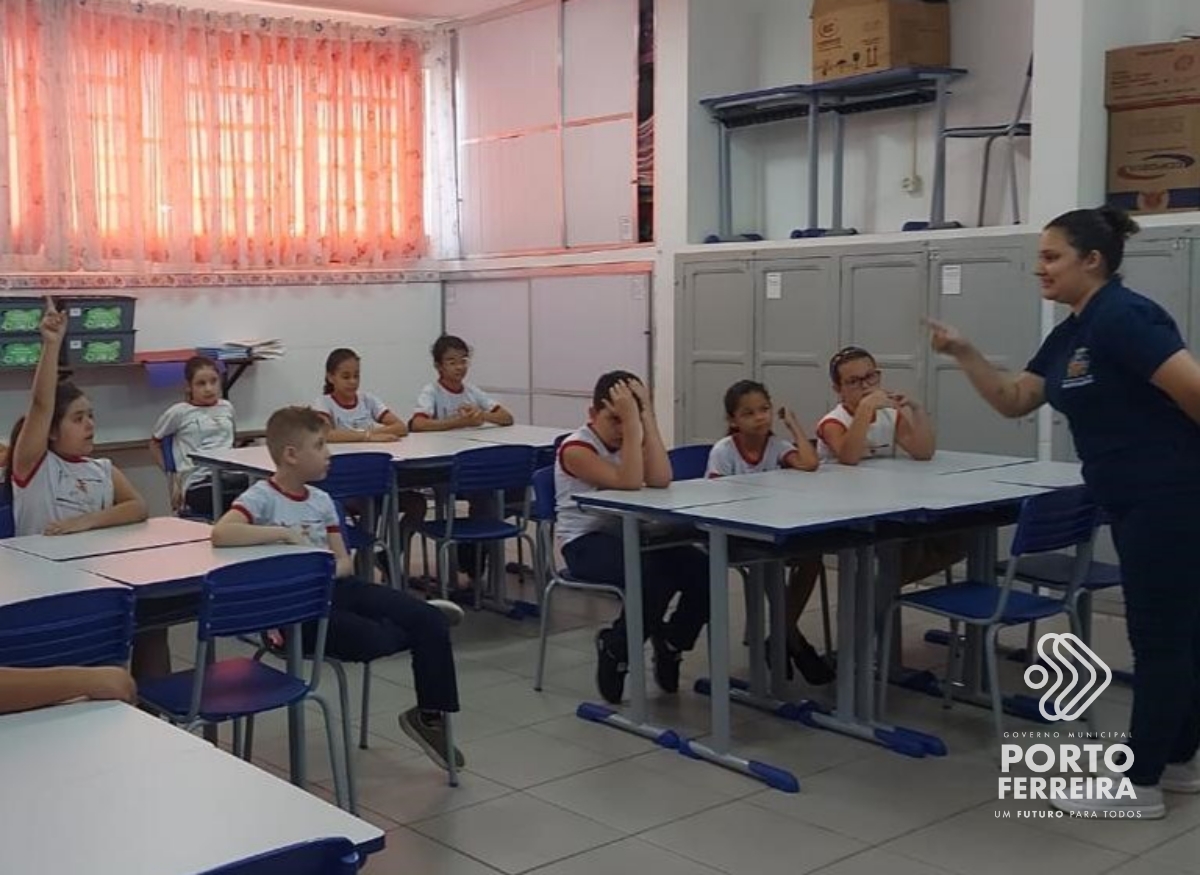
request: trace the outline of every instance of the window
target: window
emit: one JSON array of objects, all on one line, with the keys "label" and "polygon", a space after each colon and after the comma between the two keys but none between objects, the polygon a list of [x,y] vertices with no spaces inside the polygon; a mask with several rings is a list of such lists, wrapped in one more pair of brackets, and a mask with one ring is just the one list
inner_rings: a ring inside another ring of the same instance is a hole
[{"label": "window", "polygon": [[390,29],[371,29],[330,22],[303,22],[97,0],[9,0],[0,6],[0,192],[0,268],[53,270],[134,268],[147,265],[230,269],[392,265],[424,254],[423,127],[425,105],[421,46],[411,35]]}]

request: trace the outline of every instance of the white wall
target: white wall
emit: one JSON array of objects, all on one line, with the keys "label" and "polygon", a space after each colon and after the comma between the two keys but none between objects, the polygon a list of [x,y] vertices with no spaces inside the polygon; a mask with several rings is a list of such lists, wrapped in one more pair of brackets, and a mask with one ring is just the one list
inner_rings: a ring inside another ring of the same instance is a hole
[{"label": "white wall", "polygon": [[[919,108],[879,112],[847,118],[845,222],[865,232],[897,231],[909,219],[927,219],[932,181],[932,110]],[[955,85],[949,113],[950,125],[1008,121],[1015,111],[1032,43],[1033,0],[952,0],[952,61],[972,73]],[[706,52],[691,65],[703,73],[709,94],[811,81],[810,4],[791,0],[759,0],[754,4],[727,4],[738,9],[738,23],[729,39],[712,44],[707,32],[697,34]],[[771,239],[786,238],[792,229],[807,226],[807,127],[802,119],[739,131],[734,134],[734,231],[756,230]],[[947,217],[975,224],[981,143],[951,143],[948,161]],[[710,197],[699,195],[693,203],[690,237],[695,242],[716,228],[715,174],[716,136],[693,138],[693,156],[699,168],[713,168],[711,173],[694,172],[692,179],[712,190]],[[831,129],[825,124],[822,131],[821,224],[830,224]],[[1000,175],[995,168],[986,222],[1010,222],[1009,211],[999,196]],[[1023,212],[1027,205],[1028,143],[1018,146]],[[914,150],[923,187],[913,195],[901,190],[901,180],[912,173]],[[692,127],[699,131],[708,114],[696,105]],[[754,64],[754,81],[747,84],[746,65]]]}]

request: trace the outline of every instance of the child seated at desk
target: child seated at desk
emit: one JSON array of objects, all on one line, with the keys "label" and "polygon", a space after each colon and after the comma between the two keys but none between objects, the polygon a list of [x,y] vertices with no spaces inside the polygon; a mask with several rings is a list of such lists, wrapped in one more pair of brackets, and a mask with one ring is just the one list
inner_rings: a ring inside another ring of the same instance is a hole
[{"label": "child seated at desk", "polygon": [[[360,390],[361,359],[353,349],[336,348],[327,356],[322,394],[312,406],[330,425],[325,439],[330,443],[367,442],[391,442],[408,435],[408,426],[376,395]],[[407,545],[426,514],[426,500],[420,493],[405,490],[399,493],[401,537],[407,556]]]},{"label": "child seated at desk", "polygon": [[136,704],[136,686],[129,672],[120,667],[101,666],[97,667],[70,667],[24,668],[0,667],[0,714],[31,710],[81,699],[94,700],[115,700]]},{"label": "child seated at desk", "polygon": [[173,512],[187,511],[211,519],[228,508],[218,509],[213,509],[211,481],[214,476],[221,476],[225,495],[235,495],[250,484],[246,475],[229,472],[219,475],[206,465],[198,465],[190,458],[193,452],[232,449],[235,441],[235,412],[232,404],[222,397],[221,376],[216,362],[206,356],[196,355],[184,364],[185,400],[169,407],[159,418],[153,429],[150,445],[151,454],[159,468],[165,471],[168,467],[163,455],[162,439],[172,437],[174,475],[170,477],[170,504]]},{"label": "child seated at desk", "polygon": [[[414,432],[445,431],[487,425],[510,426],[514,421],[513,414],[477,386],[466,381],[470,365],[470,350],[463,338],[443,334],[430,348],[438,379],[422,389],[409,425]],[[472,576],[484,574],[484,566],[478,543],[462,543],[457,547],[458,567]],[[495,514],[492,495],[468,496],[469,517],[478,518]],[[522,500],[523,495],[506,496],[507,501]]]},{"label": "child seated at desk", "polygon": [[[89,457],[94,448],[95,416],[90,400],[74,383],[58,380],[58,360],[66,329],[66,318],[48,297],[40,328],[42,346],[26,414],[12,427],[9,475],[5,488],[11,492],[16,537],[41,534],[56,536],[140,522],[147,518],[147,504],[123,473],[109,460]],[[138,633],[132,656],[134,676],[156,676],[169,673],[169,652],[165,628]],[[138,605],[139,626],[152,621],[143,605],[154,605],[153,600]]]},{"label": "child seated at desk", "polygon": [[[212,541],[218,547],[278,543],[292,543],[329,549],[335,556],[337,579],[334,583],[326,646],[326,654],[344,661],[365,662],[411,649],[417,706],[399,715],[400,726],[440,767],[447,768],[449,755],[462,767],[462,753],[448,750],[444,714],[459,711],[455,666],[448,629],[463,619],[462,609],[450,602],[420,600],[398,590],[351,577],[352,561],[341,535],[337,510],[329,494],[307,484],[323,479],[328,471],[327,422],[311,408],[289,407],[273,412],[266,426],[266,443],[277,470],[269,479],[258,481],[236,499],[231,509],[213,526]],[[303,647],[310,652],[315,642],[316,624],[312,622],[303,629]]]},{"label": "child seated at desk", "polygon": [[[623,540],[615,517],[585,512],[579,508],[572,496],[604,489],[638,490],[644,487],[664,488],[672,481],[671,465],[660,435],[647,389],[638,377],[626,371],[612,371],[601,376],[595,385],[588,423],[565,439],[559,447],[555,469],[556,505],[556,536],[570,574],[588,581],[624,587]],[[708,558],[697,547],[684,545],[642,553],[644,633],[653,644],[655,681],[665,693],[678,691],[682,654],[692,649],[709,616]],[[629,655],[624,612],[610,629],[601,630],[596,637],[598,690],[605,700],[616,705],[622,699]],[[667,617],[668,606],[677,593],[680,597],[674,612]]]},{"label": "child seated at desk", "polygon": [[[829,362],[829,375],[841,402],[821,420],[817,426],[818,446],[822,459],[855,466],[864,459],[895,456],[900,449],[915,461],[931,460],[936,450],[936,439],[931,419],[920,404],[905,394],[888,392],[882,387],[882,375],[872,354],[861,347],[848,346],[834,355]],[[957,535],[918,538],[905,541],[901,551],[901,587],[916,582],[946,569],[965,558],[966,551],[964,539]]]},{"label": "child seated at desk", "polygon": [[[815,472],[819,464],[817,453],[791,409],[780,408],[778,414],[791,436],[790,441],[773,434],[774,410],[769,392],[761,382],[742,380],[731,386],[725,394],[724,402],[729,434],[716,443],[710,452],[706,473],[707,477],[721,477],[781,469]],[[791,677],[793,663],[811,685],[824,685],[835,678],[834,671],[799,631],[798,622],[820,573],[821,556],[803,556],[789,560],[786,606],[788,638],[787,645],[788,662],[787,675]]]}]

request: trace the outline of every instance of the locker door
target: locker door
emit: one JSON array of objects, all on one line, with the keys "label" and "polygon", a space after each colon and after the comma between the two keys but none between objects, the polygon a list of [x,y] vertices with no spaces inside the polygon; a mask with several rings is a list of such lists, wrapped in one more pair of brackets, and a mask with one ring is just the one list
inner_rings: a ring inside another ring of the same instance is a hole
[{"label": "locker door", "polygon": [[767,386],[777,407],[789,406],[794,409],[801,425],[811,438],[816,423],[835,403],[827,371],[827,361],[837,348],[839,312],[833,259],[824,257],[803,259],[757,262],[754,268],[754,286],[756,322],[756,377]]},{"label": "locker door", "polygon": [[[998,247],[993,239],[987,241],[934,244],[930,255],[930,313],[962,330],[995,365],[1013,372],[1020,371],[1039,344],[1041,296],[1027,260],[1028,247],[1018,244]],[[931,353],[931,410],[937,422],[938,444],[941,449],[1029,456],[1037,456],[1037,413],[1015,420],[1004,419],[980,398],[954,359]]]},{"label": "locker door", "polygon": [[[1185,339],[1190,345],[1193,303],[1190,291],[1194,241],[1176,236],[1138,236],[1130,240],[1121,272],[1128,287],[1156,301],[1172,315]],[[1065,417],[1055,412],[1052,418],[1052,453],[1055,460],[1078,461]]]},{"label": "locker door", "polygon": [[754,376],[754,278],[747,261],[685,262],[679,266],[683,285],[677,301],[677,373],[680,377],[681,392],[677,417],[677,443],[713,442],[726,433],[722,399],[725,391],[733,382]]},{"label": "locker door", "polygon": [[907,248],[893,252],[846,255],[841,259],[841,346],[852,344],[863,347],[872,353],[884,375],[884,387],[890,390],[907,393],[928,404],[924,375],[927,345],[921,319],[927,307],[927,252]]}]

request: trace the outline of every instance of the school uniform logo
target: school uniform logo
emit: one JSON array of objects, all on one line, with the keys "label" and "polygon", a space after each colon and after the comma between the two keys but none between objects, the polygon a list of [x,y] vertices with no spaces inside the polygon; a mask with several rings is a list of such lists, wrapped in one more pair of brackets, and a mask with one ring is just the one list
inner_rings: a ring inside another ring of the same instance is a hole
[{"label": "school uniform logo", "polygon": [[1095,381],[1090,369],[1090,355],[1087,347],[1080,347],[1075,350],[1068,362],[1062,385],[1063,389],[1077,388],[1089,385]]}]

